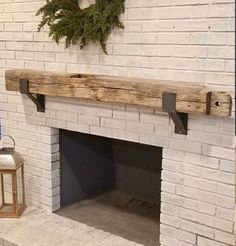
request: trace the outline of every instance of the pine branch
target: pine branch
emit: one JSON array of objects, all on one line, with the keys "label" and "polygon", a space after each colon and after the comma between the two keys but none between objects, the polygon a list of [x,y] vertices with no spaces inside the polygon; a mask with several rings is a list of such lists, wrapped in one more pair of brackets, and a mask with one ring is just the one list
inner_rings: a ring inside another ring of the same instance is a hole
[{"label": "pine branch", "polygon": [[46,0],[46,4],[37,11],[36,15],[42,15],[42,19],[38,27],[39,32],[45,25],[49,25],[49,36],[58,43],[59,43],[62,38],[66,38],[66,48],[79,42],[81,50],[82,49],[91,43],[99,42],[104,53],[107,54],[106,45],[107,40],[111,32],[115,27],[120,28],[124,28],[123,23],[119,20],[120,16],[125,10],[124,6],[125,0],[96,0],[96,2],[85,9],[81,9],[78,4],[78,0]]}]

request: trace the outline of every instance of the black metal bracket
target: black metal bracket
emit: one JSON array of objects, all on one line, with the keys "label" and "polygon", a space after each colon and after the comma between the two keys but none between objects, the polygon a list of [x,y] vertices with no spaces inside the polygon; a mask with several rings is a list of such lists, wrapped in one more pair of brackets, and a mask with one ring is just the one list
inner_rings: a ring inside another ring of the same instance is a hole
[{"label": "black metal bracket", "polygon": [[206,115],[210,115],[211,111],[211,106],[212,92],[207,92],[206,99]]},{"label": "black metal bracket", "polygon": [[188,125],[188,115],[187,113],[183,113],[177,112],[176,107],[176,93],[167,92],[163,92],[162,97],[162,107],[163,111],[167,112],[173,121],[175,125],[175,133],[185,135],[187,135]]},{"label": "black metal bracket", "polygon": [[40,94],[36,94],[36,97],[32,95],[29,91],[29,83],[28,79],[20,79],[19,83],[19,87],[20,93],[27,95],[35,104],[37,107],[37,111],[40,112],[45,112],[45,96]]}]

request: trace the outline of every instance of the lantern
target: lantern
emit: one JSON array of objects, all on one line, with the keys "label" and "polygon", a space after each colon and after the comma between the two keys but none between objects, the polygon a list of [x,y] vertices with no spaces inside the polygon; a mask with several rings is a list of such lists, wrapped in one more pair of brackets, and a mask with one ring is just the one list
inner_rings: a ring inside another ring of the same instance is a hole
[{"label": "lantern", "polygon": [[5,147],[0,150],[0,218],[5,217],[16,218],[20,217],[26,208],[25,204],[24,183],[24,161],[22,157],[19,153],[15,152],[15,142],[13,138],[9,136],[2,136],[5,137],[9,137],[13,141],[14,147]]}]

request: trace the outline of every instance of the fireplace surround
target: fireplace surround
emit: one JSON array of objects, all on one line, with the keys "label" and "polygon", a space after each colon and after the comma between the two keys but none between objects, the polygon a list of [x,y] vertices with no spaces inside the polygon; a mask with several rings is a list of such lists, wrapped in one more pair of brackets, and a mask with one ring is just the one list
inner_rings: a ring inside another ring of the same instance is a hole
[{"label": "fireplace surround", "polygon": [[[175,133],[174,125],[167,114],[158,112],[151,108],[133,106],[129,105],[102,103],[75,99],[46,97],[46,113],[37,112],[29,99],[24,96],[9,95],[9,100],[15,98],[22,113],[12,112],[8,113],[11,120],[7,120],[12,126],[4,130],[16,139],[18,151],[24,155],[26,162],[26,198],[27,204],[37,206],[51,212],[60,209],[60,168],[59,129],[65,129],[71,131],[154,146],[163,148],[162,152],[161,193],[160,236],[161,245],[171,245],[181,242],[195,246],[199,242],[206,241],[226,245],[234,245],[233,223],[234,209],[234,184],[235,180],[234,169],[234,121],[232,117],[221,119],[214,117],[189,115],[188,135],[179,135]],[[17,121],[17,125],[13,126],[14,122]]]},{"label": "fireplace surround", "polygon": [[199,1],[190,0],[182,1],[137,1],[127,0],[126,11],[122,18],[126,29],[114,32],[108,42],[108,56],[102,54],[98,47],[90,47],[82,53],[76,46],[65,51],[63,43],[57,47],[48,37],[48,30],[37,33],[38,20],[34,13],[45,2],[40,0],[30,4],[28,0],[5,0],[0,2],[0,113],[2,132],[15,138],[17,151],[23,154],[25,161],[26,203],[52,213],[60,208],[60,166],[59,129],[154,146],[162,148],[160,236],[160,245],[165,246],[231,246],[235,245],[234,221],[235,201],[235,121],[234,112],[229,118],[189,114],[187,135],[175,134],[173,122],[166,113],[162,113],[154,107],[133,106],[128,104],[95,102],[81,99],[46,96],[46,112],[41,114],[27,97],[17,92],[5,91],[5,69],[32,69],[46,71],[60,71],[68,73],[103,74],[113,76],[122,76],[177,81],[185,81],[205,86],[211,91],[229,91],[234,98],[234,1],[229,0]]}]

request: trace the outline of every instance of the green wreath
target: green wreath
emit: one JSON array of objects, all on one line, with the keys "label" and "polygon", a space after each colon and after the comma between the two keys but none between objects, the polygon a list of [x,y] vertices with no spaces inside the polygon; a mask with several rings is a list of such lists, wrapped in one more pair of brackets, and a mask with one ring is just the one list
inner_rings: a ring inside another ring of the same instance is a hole
[{"label": "green wreath", "polygon": [[61,39],[65,37],[66,48],[79,42],[81,50],[90,43],[99,42],[105,54],[107,54],[106,46],[106,42],[110,34],[114,27],[125,28],[119,19],[120,15],[124,12],[124,6],[125,0],[96,0],[95,4],[91,4],[88,8],[81,9],[77,0],[46,0],[46,4],[37,11],[36,15],[42,14],[42,19],[37,30],[40,31],[43,26],[47,24],[49,27],[49,35],[58,44]]}]

